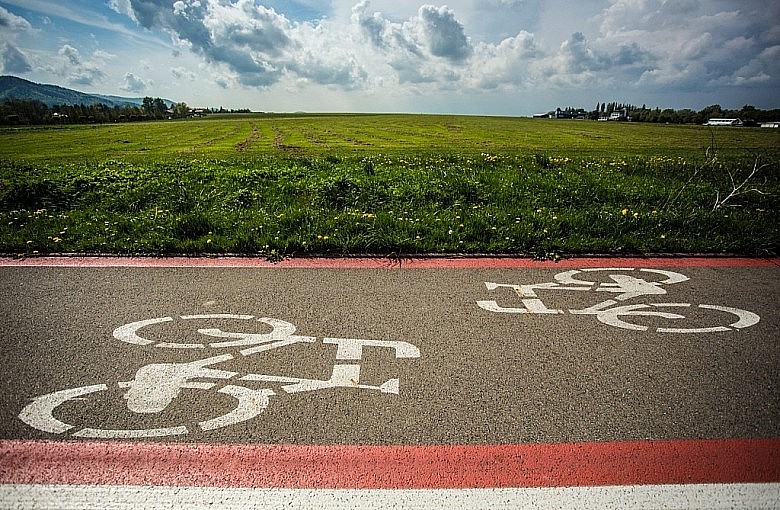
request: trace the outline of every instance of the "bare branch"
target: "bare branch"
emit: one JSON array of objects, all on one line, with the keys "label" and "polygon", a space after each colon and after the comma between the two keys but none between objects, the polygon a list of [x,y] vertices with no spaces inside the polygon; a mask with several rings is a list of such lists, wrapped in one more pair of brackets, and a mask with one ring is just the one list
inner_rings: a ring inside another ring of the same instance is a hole
[{"label": "bare branch", "polygon": [[712,210],[713,211],[717,210],[724,206],[729,200],[736,196],[752,192],[755,192],[764,195],[769,194],[756,188],[743,189],[754,176],[769,165],[768,162],[759,166],[759,158],[756,157],[753,168],[749,175],[737,186],[735,182],[733,173],[729,170],[729,176],[732,183],[732,191],[724,198],[720,201],[720,193],[716,193],[716,200]]}]

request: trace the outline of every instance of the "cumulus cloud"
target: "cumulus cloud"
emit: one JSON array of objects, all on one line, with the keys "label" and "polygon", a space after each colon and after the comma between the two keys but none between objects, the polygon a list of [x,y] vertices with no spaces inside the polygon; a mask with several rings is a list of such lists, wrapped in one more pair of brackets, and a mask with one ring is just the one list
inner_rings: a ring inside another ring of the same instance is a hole
[{"label": "cumulus cloud", "polygon": [[251,0],[239,0],[235,3],[213,0],[178,0],[174,2],[162,0],[113,0],[112,6],[117,10],[127,13],[145,28],[162,30],[169,33],[179,43],[188,47],[211,63],[224,64],[237,75],[240,82],[247,85],[258,86],[270,85],[278,81],[284,68],[280,60],[291,43],[288,33],[293,27],[285,17]]},{"label": "cumulus cloud", "polygon": [[419,9],[418,16],[423,36],[432,55],[444,58],[453,62],[460,62],[466,59],[472,54],[473,50],[465,34],[464,27],[456,20],[454,11],[446,7],[437,8],[431,5],[426,5]]},{"label": "cumulus cloud", "polygon": [[454,11],[446,7],[437,7],[430,5],[421,6],[416,15],[403,22],[394,22],[388,19],[379,12],[369,13],[370,4],[368,0],[363,0],[352,9],[352,20],[362,29],[365,36],[379,49],[392,52],[400,52],[424,60],[433,57],[439,57],[455,63],[465,61],[473,52],[473,48],[465,33],[465,27],[456,19]]},{"label": "cumulus cloud", "polygon": [[142,93],[151,86],[151,82],[136,76],[133,73],[127,72],[124,77],[124,83],[120,85],[120,89],[128,92],[135,93]]},{"label": "cumulus cloud", "polygon": [[0,6],[0,27],[4,34],[10,34],[19,33],[31,30],[32,28],[30,24],[25,18],[15,15],[4,8]]},{"label": "cumulus cloud", "polygon": [[58,55],[65,58],[71,66],[77,66],[81,64],[81,56],[79,51],[74,47],[70,45],[66,44],[62,46],[58,52]]},{"label": "cumulus cloud", "polygon": [[14,46],[7,43],[0,43],[0,68],[3,73],[16,74],[22,74],[31,72],[32,68],[26,56]]},{"label": "cumulus cloud", "polygon": [[180,79],[185,79],[189,81],[195,81],[196,77],[195,73],[190,71],[183,67],[182,66],[171,68],[171,73],[175,78]]},{"label": "cumulus cloud", "polygon": [[364,0],[353,6],[351,21],[358,28],[362,37],[381,57],[382,68],[387,68],[398,83],[405,84],[439,83],[446,86],[468,74],[466,67],[474,54],[474,47],[466,34],[465,26],[457,19],[454,11],[445,6],[422,5],[415,14],[404,21],[393,21],[380,12],[371,12],[369,0]]},{"label": "cumulus cloud", "polygon": [[604,46],[632,42],[653,58],[649,65],[635,82],[641,85],[660,85],[687,90],[699,90],[704,87],[724,85],[729,82],[733,85],[766,81],[771,76],[778,76],[771,63],[758,57],[765,48],[759,41],[780,37],[776,28],[776,20],[780,18],[780,3],[749,0],[738,2],[701,2],[697,0],[615,0],[603,13],[600,36],[596,42]]},{"label": "cumulus cloud", "polygon": [[67,43],[60,47],[57,53],[59,60],[47,69],[54,73],[65,78],[70,84],[84,86],[91,86],[106,79],[106,74],[103,69],[107,60],[114,59],[114,55],[101,50],[97,50],[92,54],[91,58],[84,58],[78,48]]},{"label": "cumulus cloud", "polygon": [[0,66],[3,73],[22,74],[32,71],[32,67],[27,57],[15,44],[15,39],[18,35],[32,30],[30,23],[24,18],[13,14],[0,6]]},{"label": "cumulus cloud", "polygon": [[[777,80],[780,70],[771,48],[780,46],[780,29],[773,20],[780,19],[780,3],[757,0],[706,2],[699,0],[605,0],[600,11],[568,32],[548,30],[541,35],[520,24],[520,20],[538,28],[559,15],[562,2],[534,0],[450,0],[451,7],[404,0],[392,4],[392,15],[373,9],[370,0],[332,1],[327,4],[342,11],[335,16],[311,21],[293,21],[284,14],[284,2],[273,2],[279,9],[262,0],[108,0],[115,11],[125,13],[143,27],[169,34],[180,50],[199,55],[219,86],[271,87],[282,82],[286,88],[297,83],[319,84],[346,90],[392,87],[409,92],[444,90],[521,90],[603,86],[628,88],[649,85],[696,91],[698,87],[755,85]],[[85,61],[73,48],[64,48],[60,57],[83,69]],[[169,70],[176,79],[192,80],[196,76],[179,67]],[[388,8],[384,0],[374,0]],[[491,27],[499,30],[489,36]]]},{"label": "cumulus cloud", "polygon": [[479,43],[475,49],[473,63],[469,71],[469,87],[476,89],[521,88],[529,82],[529,64],[536,59],[543,57],[544,52],[537,42],[534,35],[526,31],[522,31],[515,36],[506,38],[497,44]]}]

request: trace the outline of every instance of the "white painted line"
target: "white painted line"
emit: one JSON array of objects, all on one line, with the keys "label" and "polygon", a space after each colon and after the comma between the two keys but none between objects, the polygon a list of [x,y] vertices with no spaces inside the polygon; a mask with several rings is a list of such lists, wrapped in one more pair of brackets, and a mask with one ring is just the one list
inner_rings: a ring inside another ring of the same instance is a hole
[{"label": "white painted line", "polygon": [[546,488],[438,489],[409,490],[395,489],[266,489],[199,487],[166,487],[119,485],[38,485],[16,484],[0,485],[0,506],[5,508],[80,510],[87,508],[122,510],[153,509],[261,509],[268,510],[289,508],[323,510],[339,508],[360,509],[424,509],[439,508],[502,509],[532,508],[541,510],[562,509],[597,510],[629,508],[639,510],[660,509],[724,509],[731,508],[776,509],[780,504],[780,483],[768,484],[728,484],[617,486]]}]

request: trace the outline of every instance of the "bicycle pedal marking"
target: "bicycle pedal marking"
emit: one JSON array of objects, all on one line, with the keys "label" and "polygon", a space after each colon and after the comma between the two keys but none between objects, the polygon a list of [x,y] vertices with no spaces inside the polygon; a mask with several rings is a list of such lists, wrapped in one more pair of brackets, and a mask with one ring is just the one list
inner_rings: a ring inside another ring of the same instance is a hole
[{"label": "bicycle pedal marking", "polygon": [[[688,276],[673,271],[654,269],[620,268],[588,268],[564,271],[554,275],[553,281],[533,284],[516,284],[483,282],[488,292],[499,292],[503,289],[509,289],[521,306],[502,306],[495,300],[476,300],[477,307],[490,312],[509,314],[551,314],[592,315],[602,324],[624,329],[643,332],[652,330],[659,333],[677,333],[681,334],[727,332],[747,328],[760,322],[759,314],[728,306],[671,302],[657,302],[658,297],[668,294],[663,286],[690,281]],[[644,324],[632,322],[634,318],[651,317],[673,321],[683,321],[689,316],[681,313],[687,310],[710,310],[718,313],[719,318],[731,316],[731,322],[697,327],[650,327]],[[584,308],[567,310],[549,307],[541,297],[547,293],[556,292],[576,292],[580,297],[584,293],[605,293],[614,294],[611,298],[600,301]],[[604,272],[611,281],[607,282],[592,281],[591,275]],[[652,295],[653,302],[629,304],[632,300]]]},{"label": "bicycle pedal marking", "polygon": [[[295,344],[317,344],[317,337],[296,335],[296,326],[284,320],[250,315],[224,314],[200,314],[146,319],[122,325],[113,331],[114,338],[129,344],[165,349],[234,349],[231,353],[207,357],[188,362],[151,363],[138,368],[132,381],[120,381],[113,386],[98,384],[60,390],[34,398],[19,414],[19,419],[31,427],[52,434],[67,434],[75,438],[132,439],[184,435],[194,431],[209,431],[231,426],[255,418],[269,406],[272,399],[283,395],[337,388],[348,388],[394,394],[400,394],[399,378],[391,378],[376,386],[360,383],[361,362],[365,348],[391,350],[396,359],[420,358],[420,349],[408,342],[398,341],[324,337],[319,345],[336,345],[336,352],[330,377],[324,380],[285,376],[234,372],[219,367],[221,363],[253,356]],[[64,404],[86,400],[111,389],[124,391],[124,405],[131,414],[152,416],[161,414],[176,400],[184,389],[211,391],[230,397],[235,401],[231,410],[224,414],[188,425],[132,429],[79,427],[59,419],[57,409]],[[214,319],[262,322],[273,329],[268,333],[245,333],[226,331],[216,328],[200,328],[197,333],[216,341],[197,343],[154,341],[143,336],[142,328],[167,325],[176,321],[207,320]],[[279,391],[267,387],[255,388],[242,383],[275,384]]]}]

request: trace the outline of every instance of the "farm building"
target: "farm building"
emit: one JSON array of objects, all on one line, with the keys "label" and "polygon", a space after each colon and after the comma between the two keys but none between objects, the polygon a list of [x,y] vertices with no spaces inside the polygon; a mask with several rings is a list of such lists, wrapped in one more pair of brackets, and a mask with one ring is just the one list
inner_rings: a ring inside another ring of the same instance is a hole
[{"label": "farm building", "polygon": [[773,122],[767,122],[761,123],[761,127],[764,128],[780,128],[780,121],[775,121]]},{"label": "farm building", "polygon": [[585,110],[581,109],[576,110],[569,108],[562,110],[561,108],[557,108],[555,111],[551,111],[546,113],[536,114],[533,115],[533,118],[567,119],[586,119],[586,114]]},{"label": "farm building", "polygon": [[708,120],[708,122],[704,125],[713,126],[742,126],[743,122],[738,118],[713,118]]}]

